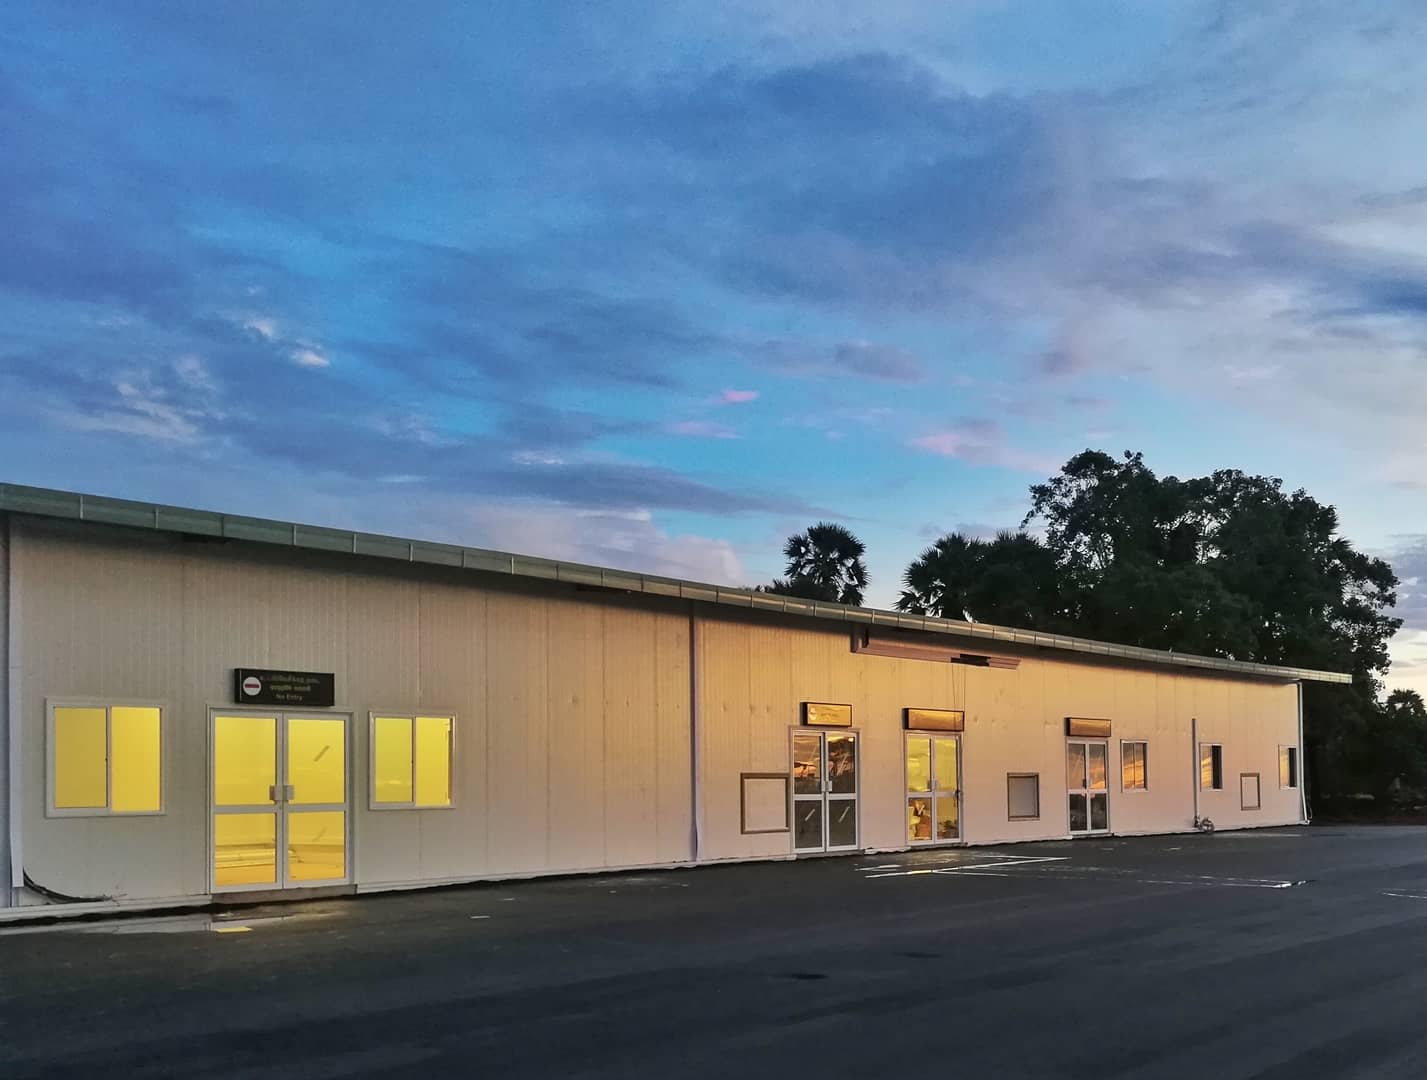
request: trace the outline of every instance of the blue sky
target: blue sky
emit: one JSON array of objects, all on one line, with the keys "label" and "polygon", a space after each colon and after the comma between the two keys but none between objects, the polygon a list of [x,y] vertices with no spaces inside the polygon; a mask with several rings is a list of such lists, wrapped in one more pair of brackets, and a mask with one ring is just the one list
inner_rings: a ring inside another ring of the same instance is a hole
[{"label": "blue sky", "polygon": [[1393,561],[1404,580],[1395,682],[1427,688],[1427,58],[1427,15],[1418,4],[1004,3],[753,3],[340,5],[335,3],[75,4],[51,0],[0,7],[0,473],[2,479],[472,543],[719,581],[753,584],[778,572],[781,538],[820,516],[843,520],[869,544],[873,603],[890,604],[902,566],[946,528],[985,532],[1019,523],[1029,487],[1083,447],[1143,450],[1156,471],[1188,475],[1226,466],[1273,474],[1339,507],[1348,537]]}]

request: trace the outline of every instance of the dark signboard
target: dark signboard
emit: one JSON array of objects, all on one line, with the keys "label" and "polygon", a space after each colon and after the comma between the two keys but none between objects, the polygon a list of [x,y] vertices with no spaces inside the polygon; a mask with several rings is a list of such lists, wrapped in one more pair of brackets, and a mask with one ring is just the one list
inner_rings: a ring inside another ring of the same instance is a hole
[{"label": "dark signboard", "polygon": [[907,708],[904,711],[904,727],[908,730],[925,730],[959,732],[964,731],[964,710],[939,710]]},{"label": "dark signboard", "polygon": [[1111,733],[1111,721],[1107,719],[1097,719],[1066,717],[1066,735],[1071,736],[1108,738]]},{"label": "dark signboard", "polygon": [[852,705],[846,704],[803,702],[803,724],[811,726],[852,727]]},{"label": "dark signboard", "polygon": [[335,703],[335,681],[333,673],[302,672],[239,668],[234,671],[234,699],[238,704],[316,707],[332,707]]}]

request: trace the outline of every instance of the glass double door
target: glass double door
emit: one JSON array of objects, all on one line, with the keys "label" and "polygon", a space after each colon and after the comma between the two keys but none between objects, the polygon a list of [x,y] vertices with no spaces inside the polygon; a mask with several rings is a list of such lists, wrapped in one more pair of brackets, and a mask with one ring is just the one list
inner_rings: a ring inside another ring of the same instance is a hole
[{"label": "glass double door", "polygon": [[792,741],[793,832],[795,853],[854,850],[858,847],[858,750],[856,733],[795,731]]},{"label": "glass double door", "polygon": [[1067,740],[1067,780],[1069,831],[1074,834],[1108,833],[1108,745],[1102,740]]},{"label": "glass double door", "polygon": [[959,740],[957,736],[910,733],[906,735],[907,835],[910,845],[959,840]]},{"label": "glass double door", "polygon": [[347,849],[348,803],[348,716],[216,712],[212,716],[212,887],[214,892],[345,883],[349,880]]}]

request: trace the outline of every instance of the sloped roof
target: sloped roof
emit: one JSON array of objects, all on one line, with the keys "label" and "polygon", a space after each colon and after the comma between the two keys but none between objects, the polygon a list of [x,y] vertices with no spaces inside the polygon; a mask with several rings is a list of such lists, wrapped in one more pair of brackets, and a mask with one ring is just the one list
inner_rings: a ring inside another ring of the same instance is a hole
[{"label": "sloped roof", "polygon": [[12,484],[0,484],[0,512],[96,523],[423,564],[605,588],[846,624],[945,635],[985,645],[1003,644],[1046,649],[1159,666],[1217,672],[1283,681],[1352,682],[1351,674],[1246,662],[1122,645],[1084,638],[824,602],[491,550],[125,500]]}]

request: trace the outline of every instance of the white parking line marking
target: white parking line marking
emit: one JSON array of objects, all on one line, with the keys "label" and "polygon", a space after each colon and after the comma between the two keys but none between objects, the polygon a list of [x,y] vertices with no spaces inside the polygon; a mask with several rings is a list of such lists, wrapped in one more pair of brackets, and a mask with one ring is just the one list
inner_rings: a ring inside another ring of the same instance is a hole
[{"label": "white parking line marking", "polygon": [[1001,861],[991,862],[953,863],[932,868],[918,868],[886,870],[880,867],[870,868],[861,868],[866,874],[865,880],[875,880],[881,878],[915,876],[934,874],[971,874],[976,871],[1003,870],[1024,865],[1068,861],[1068,856],[1057,857],[997,856],[987,856]]}]

